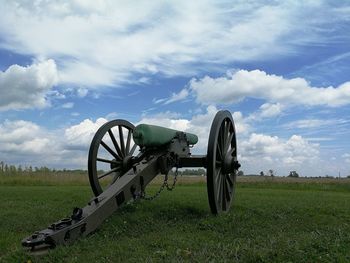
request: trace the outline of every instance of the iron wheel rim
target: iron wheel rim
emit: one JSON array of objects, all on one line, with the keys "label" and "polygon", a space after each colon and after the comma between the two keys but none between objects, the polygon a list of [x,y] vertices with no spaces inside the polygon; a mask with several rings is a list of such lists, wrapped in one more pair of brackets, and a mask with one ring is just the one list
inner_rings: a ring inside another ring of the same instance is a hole
[{"label": "iron wheel rim", "polygon": [[[123,160],[130,157],[135,153],[137,146],[133,140],[133,133],[135,126],[126,120],[117,119],[108,122],[101,126],[95,134],[90,146],[88,157],[88,170],[89,180],[93,193],[97,196],[101,194],[104,191],[127,171],[127,167],[123,166]],[[111,167],[108,171],[102,174],[98,174],[98,163],[109,163]],[[102,179],[108,176],[113,176],[112,182],[105,187],[102,184]],[[102,158],[98,156],[100,148],[109,153],[109,158]],[[109,145],[104,141],[105,136],[109,137],[111,142]],[[127,131],[126,141],[125,136],[124,131]],[[117,134],[115,134],[115,130],[117,130]]]},{"label": "iron wheel rim", "polygon": [[207,156],[207,185],[208,199],[211,211],[214,214],[218,214],[229,210],[234,198],[237,169],[233,169],[227,172],[223,169],[225,162],[225,157],[232,156],[233,161],[237,161],[237,146],[234,122],[231,113],[228,111],[219,111],[214,118],[211,128],[209,138]]}]

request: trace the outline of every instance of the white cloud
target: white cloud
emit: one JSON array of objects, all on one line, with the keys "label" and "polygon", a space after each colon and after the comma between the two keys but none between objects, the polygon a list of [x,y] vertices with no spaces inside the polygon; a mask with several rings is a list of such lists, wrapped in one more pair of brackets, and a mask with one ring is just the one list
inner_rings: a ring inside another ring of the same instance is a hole
[{"label": "white cloud", "polygon": [[61,107],[65,109],[70,109],[74,107],[74,103],[72,102],[68,102],[61,105]]},{"label": "white cloud", "polygon": [[243,114],[240,112],[233,112],[232,115],[235,125],[235,127],[236,133],[245,135],[246,134],[251,131],[252,128],[248,121],[248,119],[243,117]]},{"label": "white cloud", "polygon": [[20,120],[12,121],[7,120],[0,125],[0,160],[10,163],[15,163],[23,165],[42,166],[46,166],[60,168],[86,168],[87,160],[87,153],[92,139],[98,128],[104,124],[107,120],[102,117],[94,121],[86,119],[79,123],[66,128],[67,129],[48,130],[32,122]]},{"label": "white cloud", "polygon": [[60,100],[61,99],[65,99],[66,97],[66,95],[59,92],[60,91],[54,90],[49,90],[47,93],[48,96],[52,99],[56,99]]},{"label": "white cloud", "polygon": [[166,98],[163,98],[159,99],[153,98],[153,100],[152,100],[154,104],[164,103],[166,100]]},{"label": "white cloud", "polygon": [[161,104],[166,105],[175,102],[183,100],[187,98],[189,94],[189,91],[187,89],[183,89],[178,93],[172,93],[172,95],[168,98],[157,99],[155,98],[153,99],[153,103],[158,104],[163,103]]},{"label": "white cloud", "polygon": [[65,143],[68,148],[68,149],[85,150],[89,146],[91,142],[93,137],[98,129],[105,123],[109,120],[103,118],[99,118],[94,122],[88,118],[84,120],[78,124],[65,129],[64,136],[66,143]]},{"label": "white cloud", "polygon": [[266,103],[260,106],[261,113],[260,116],[263,118],[269,118],[277,116],[281,114],[282,112],[283,106],[279,103],[272,104],[270,103]]},{"label": "white cloud", "polygon": [[318,128],[328,126],[335,126],[348,123],[349,121],[342,119],[300,119],[302,120],[298,120],[290,122],[284,125],[284,127],[291,129],[299,128],[300,129],[307,129]]},{"label": "white cloud", "polygon": [[45,96],[58,81],[57,71],[55,62],[51,59],[42,62],[36,63],[26,67],[15,65],[10,66],[6,71],[2,72],[0,70],[0,90],[1,94],[0,99],[0,110],[36,108],[42,108],[48,105],[48,101]]},{"label": "white cloud", "polygon": [[[295,104],[315,106],[318,105],[324,105],[334,107],[350,104],[350,82],[346,82],[335,88],[331,87],[324,88],[322,87],[312,87],[305,79],[301,78],[286,79],[280,76],[270,75],[263,71],[257,70],[248,71],[244,70],[240,70],[224,77],[214,78],[207,76],[201,79],[192,79],[190,82],[190,88],[194,93],[198,102],[205,104],[217,103],[228,104],[234,103],[242,100],[247,97],[263,99],[272,103]],[[276,106],[273,112],[279,109]],[[266,108],[272,108],[270,103],[270,107],[266,106]]]},{"label": "white cloud", "polygon": [[320,142],[332,141],[335,139],[332,137],[308,137],[304,139],[308,140],[306,141],[313,142],[311,141]]},{"label": "white cloud", "polygon": [[82,98],[86,96],[88,94],[88,90],[84,88],[78,88],[77,93],[78,97]]},{"label": "white cloud", "polygon": [[183,89],[178,93],[173,93],[170,98],[165,101],[164,103],[165,105],[168,104],[178,101],[186,99],[188,97],[189,93],[187,89]]},{"label": "white cloud", "polygon": [[296,135],[291,136],[288,140],[284,140],[279,137],[253,133],[248,139],[239,142],[239,147],[240,159],[244,164],[245,168],[251,171],[253,166],[256,170],[256,174],[260,170],[266,170],[271,168],[287,172],[287,168],[294,169],[310,169],[314,163],[319,160],[319,145],[314,143],[310,143],[303,137]]},{"label": "white cloud", "polygon": [[286,107],[278,103],[265,103],[260,106],[259,110],[255,112],[248,116],[247,120],[250,121],[260,121],[264,119],[269,118],[276,117],[282,114],[283,110]]},{"label": "white cloud", "polygon": [[348,153],[346,153],[342,155],[342,159],[343,157],[346,163],[350,163],[350,154]]},{"label": "white cloud", "polygon": [[53,135],[49,133],[45,133],[41,127],[31,122],[20,120],[16,121],[12,121],[6,120],[4,123],[0,124],[0,159],[5,160],[9,159],[12,161],[22,160],[24,158],[28,162],[34,161],[36,162],[40,160],[40,156],[44,156],[51,153],[57,151],[57,144],[56,139]]},{"label": "white cloud", "polygon": [[[328,41],[327,35],[323,30],[325,24],[331,24],[346,19],[346,14],[321,1],[304,3],[285,1],[270,4],[262,3],[252,3],[244,1],[228,2],[203,1],[197,2],[182,0],[174,2],[154,1],[138,1],[136,5],[132,2],[110,1],[57,1],[53,2],[41,1],[1,1],[0,18],[1,16],[0,31],[2,38],[1,47],[17,53],[33,56],[37,58],[53,58],[59,63],[60,81],[90,87],[109,86],[127,82],[144,81],[143,75],[161,74],[190,76],[205,69],[218,67],[218,63],[228,63],[240,61],[251,61],[255,59],[273,58],[279,55],[289,54],[306,43]],[[314,19],[309,19],[311,14]],[[332,17],[332,22],[327,18]]]},{"label": "white cloud", "polygon": [[118,118],[118,115],[120,115],[116,112],[112,112],[108,113],[105,117],[105,119],[110,120],[112,120]]}]

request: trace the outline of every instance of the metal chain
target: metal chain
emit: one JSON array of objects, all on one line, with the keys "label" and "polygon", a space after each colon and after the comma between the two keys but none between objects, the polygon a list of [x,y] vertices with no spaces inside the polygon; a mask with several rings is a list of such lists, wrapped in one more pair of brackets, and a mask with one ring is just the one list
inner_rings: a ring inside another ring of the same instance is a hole
[{"label": "metal chain", "polygon": [[173,186],[169,186],[168,181],[166,180],[164,180],[164,183],[168,191],[172,191],[175,187],[177,181],[178,171],[178,167],[176,166],[175,174],[174,175],[174,179],[172,185]]},{"label": "metal chain", "polygon": [[146,196],[146,193],[144,189],[141,190],[140,194],[135,197],[138,198],[150,201],[153,200],[159,196],[160,194],[163,190],[164,190],[165,186],[168,191],[172,191],[175,187],[177,180],[178,172],[178,168],[176,165],[176,170],[174,175],[174,179],[172,184],[173,185],[169,186],[168,181],[168,175],[165,175],[163,184],[161,186],[159,190],[152,196]]}]

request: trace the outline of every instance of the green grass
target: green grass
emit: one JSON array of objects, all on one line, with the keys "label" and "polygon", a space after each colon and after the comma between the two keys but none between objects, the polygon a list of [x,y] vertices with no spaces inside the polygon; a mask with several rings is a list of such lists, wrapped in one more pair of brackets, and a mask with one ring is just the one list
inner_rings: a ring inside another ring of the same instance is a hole
[{"label": "green grass", "polygon": [[[12,185],[0,184],[0,262],[77,262],[160,262],[164,261],[223,262],[350,262],[350,186],[348,182],[315,183],[311,182],[285,183],[279,180],[275,182],[242,182],[237,185],[235,202],[230,212],[219,216],[212,216],[209,212],[205,183],[199,182],[179,185],[173,192],[163,192],[159,198],[153,201],[141,201],[123,207],[104,223],[97,232],[66,247],[62,246],[50,251],[47,255],[39,257],[26,254],[20,244],[21,239],[70,214],[73,207],[85,205],[91,196],[91,189],[86,185],[33,186],[29,183]],[[150,190],[156,190],[158,186],[152,186]]]}]

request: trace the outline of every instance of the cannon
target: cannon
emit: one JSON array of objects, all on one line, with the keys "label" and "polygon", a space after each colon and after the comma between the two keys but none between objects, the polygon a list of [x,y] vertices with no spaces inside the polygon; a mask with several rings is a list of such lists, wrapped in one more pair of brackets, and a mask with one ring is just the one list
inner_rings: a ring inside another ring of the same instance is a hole
[{"label": "cannon", "polygon": [[[194,134],[152,125],[142,124],[136,126],[125,120],[113,120],[106,123],[99,128],[92,140],[88,155],[88,173],[90,183],[94,196],[83,208],[74,208],[70,217],[64,218],[52,224],[43,230],[35,232],[22,240],[22,245],[32,251],[53,248],[58,245],[67,244],[96,230],[106,218],[123,205],[133,200],[146,198],[145,187],[159,174],[164,174],[164,182],[160,190],[167,186],[170,190],[175,186],[177,169],[184,167],[206,167],[207,190],[210,209],[213,214],[217,214],[228,211],[234,198],[236,175],[240,165],[237,159],[237,149],[235,127],[231,113],[227,111],[219,111],[212,122],[206,155],[192,155],[190,150],[198,142],[198,137]],[[176,167],[174,182],[170,187],[167,180],[169,171]]]}]

